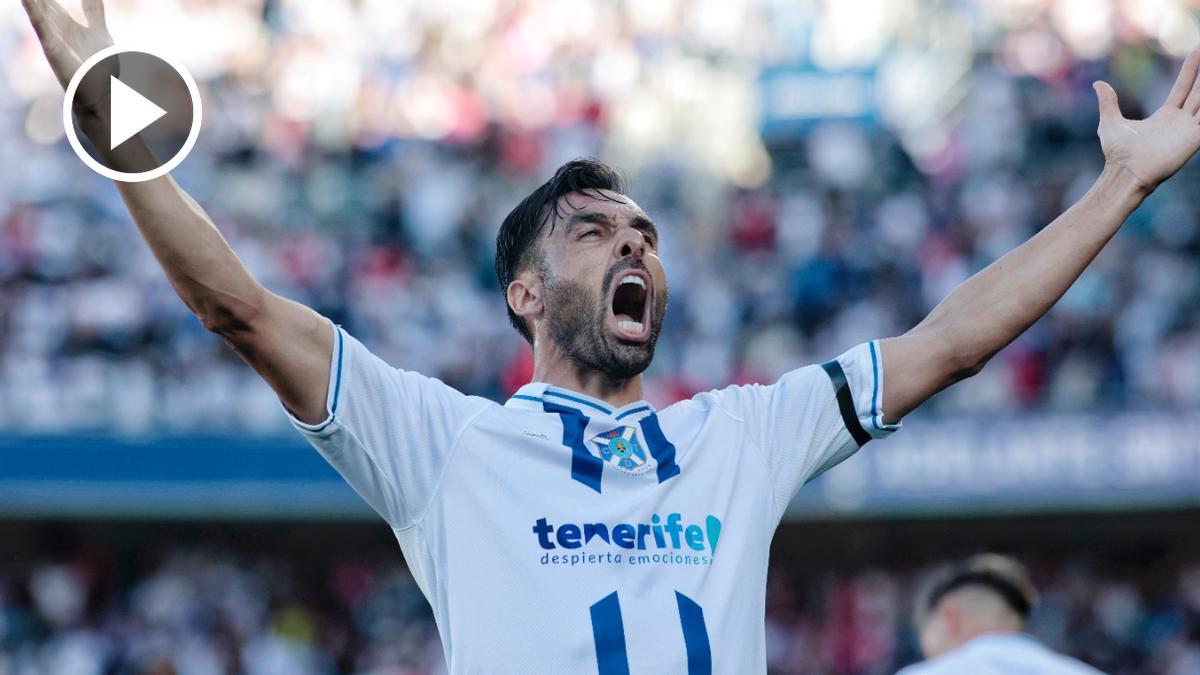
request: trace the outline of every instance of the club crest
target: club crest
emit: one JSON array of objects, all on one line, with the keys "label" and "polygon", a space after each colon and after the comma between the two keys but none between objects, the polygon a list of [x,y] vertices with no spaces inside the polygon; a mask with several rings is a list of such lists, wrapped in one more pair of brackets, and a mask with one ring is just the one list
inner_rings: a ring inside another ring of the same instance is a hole
[{"label": "club crest", "polygon": [[651,469],[655,464],[653,459],[642,445],[638,437],[636,428],[626,425],[599,434],[593,437],[591,442],[595,445],[601,458],[615,468],[623,472],[636,475],[641,474]]}]

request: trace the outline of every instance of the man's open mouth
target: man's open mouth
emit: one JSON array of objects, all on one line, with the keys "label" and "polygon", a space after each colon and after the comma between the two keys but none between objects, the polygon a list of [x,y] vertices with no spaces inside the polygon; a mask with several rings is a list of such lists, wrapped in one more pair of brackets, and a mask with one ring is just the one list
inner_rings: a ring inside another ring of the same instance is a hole
[{"label": "man's open mouth", "polygon": [[611,327],[620,339],[632,341],[643,341],[648,338],[652,288],[649,275],[641,270],[632,269],[622,272],[614,286],[610,302],[611,314]]}]

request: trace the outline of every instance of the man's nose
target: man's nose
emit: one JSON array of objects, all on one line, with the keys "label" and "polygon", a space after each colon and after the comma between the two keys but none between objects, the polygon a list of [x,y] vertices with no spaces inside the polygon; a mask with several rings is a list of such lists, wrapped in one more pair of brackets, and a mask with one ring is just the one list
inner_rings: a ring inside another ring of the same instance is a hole
[{"label": "man's nose", "polygon": [[633,228],[622,228],[615,241],[616,250],[618,258],[623,258],[632,256],[641,259],[644,257],[646,248],[646,241],[643,235],[637,230]]}]

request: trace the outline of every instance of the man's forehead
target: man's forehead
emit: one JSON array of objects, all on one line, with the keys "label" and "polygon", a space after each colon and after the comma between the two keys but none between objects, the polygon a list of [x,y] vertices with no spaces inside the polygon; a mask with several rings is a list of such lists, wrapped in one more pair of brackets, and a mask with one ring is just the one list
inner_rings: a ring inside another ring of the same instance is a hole
[{"label": "man's forehead", "polygon": [[628,196],[609,190],[598,189],[579,192],[571,192],[559,198],[554,215],[555,222],[566,220],[579,213],[602,213],[614,219],[630,218],[637,216],[646,217],[645,212]]}]

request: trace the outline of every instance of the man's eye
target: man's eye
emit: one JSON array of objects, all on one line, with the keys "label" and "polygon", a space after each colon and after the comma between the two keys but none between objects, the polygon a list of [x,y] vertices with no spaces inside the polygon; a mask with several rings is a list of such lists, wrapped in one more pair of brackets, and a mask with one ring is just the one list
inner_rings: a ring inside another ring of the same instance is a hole
[{"label": "man's eye", "polygon": [[581,238],[586,238],[590,236],[597,236],[601,233],[596,229],[592,229],[584,232],[581,236]]}]

